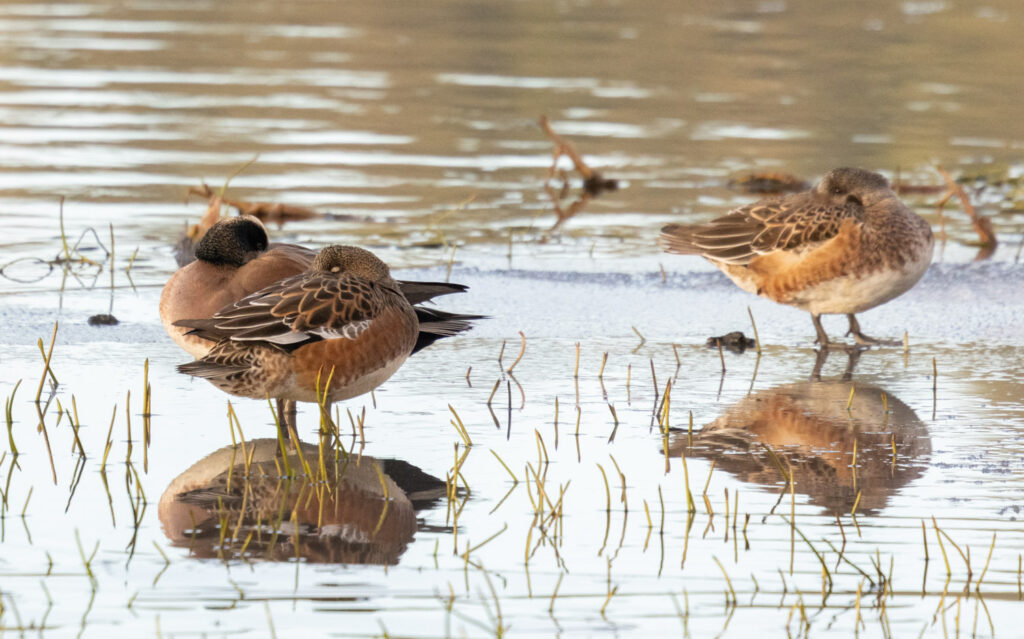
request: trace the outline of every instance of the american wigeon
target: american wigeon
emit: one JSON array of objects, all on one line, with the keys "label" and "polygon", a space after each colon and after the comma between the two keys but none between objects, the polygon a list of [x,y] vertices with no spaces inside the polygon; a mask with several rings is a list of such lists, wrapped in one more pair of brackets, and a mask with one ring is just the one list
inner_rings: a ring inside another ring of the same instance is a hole
[{"label": "american wigeon", "polygon": [[934,241],[930,225],[901,202],[884,177],[876,173],[856,168],[839,168],[828,172],[817,186],[805,192],[760,201],[737,209],[706,224],[688,225],[670,224],[662,228],[660,242],[667,252],[703,255],[745,291],[810,312],[821,348],[850,348],[830,342],[820,322],[821,314],[847,314],[850,331],[858,345],[892,343],[868,337],[861,332],[855,314],[885,303],[910,289],[922,277],[930,264]]},{"label": "american wigeon", "polygon": [[456,314],[415,306],[412,302],[434,298],[438,286],[459,286],[430,283],[409,283],[407,294],[392,277],[386,264],[369,251],[353,246],[330,246],[320,251],[307,271],[274,283],[223,308],[210,317],[179,320],[174,325],[191,330],[191,335],[216,343],[201,359],[178,367],[181,372],[207,379],[219,388],[237,396],[330,404],[365,393],[387,380],[411,354],[441,338],[465,331],[481,316]]},{"label": "american wigeon", "polygon": [[[169,336],[180,346],[197,359],[206,355],[216,342],[175,323],[184,320],[209,318],[222,308],[283,279],[303,273],[311,266],[317,251],[299,245],[270,242],[265,226],[255,217],[242,215],[220,220],[209,229],[196,246],[196,260],[176,271],[163,288],[159,306],[161,320]],[[398,287],[412,306],[442,295],[466,291],[465,285],[437,282],[397,281]],[[417,337],[417,350],[439,339],[447,321],[455,317],[442,311],[416,306],[416,313],[425,330]],[[294,423],[295,405],[291,400],[279,400],[277,409],[285,421]]]},{"label": "american wigeon", "polygon": [[270,244],[265,226],[257,219],[249,215],[223,219],[211,227],[196,246],[196,260],[176,271],[164,286],[159,305],[161,320],[169,336],[180,346],[196,358],[203,357],[213,346],[215,342],[188,333],[189,329],[173,325],[179,320],[195,318],[208,318],[225,306],[278,281],[304,272],[315,258],[315,251],[294,244]]}]

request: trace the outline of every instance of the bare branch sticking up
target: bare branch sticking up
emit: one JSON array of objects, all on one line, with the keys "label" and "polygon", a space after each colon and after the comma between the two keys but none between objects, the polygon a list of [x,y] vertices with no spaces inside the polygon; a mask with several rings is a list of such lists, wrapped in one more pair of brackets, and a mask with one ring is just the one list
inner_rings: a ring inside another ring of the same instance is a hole
[{"label": "bare branch sticking up", "polygon": [[988,216],[979,215],[971,203],[966,193],[960,185],[956,183],[948,172],[941,167],[935,167],[945,180],[948,190],[942,202],[946,201],[953,195],[957,196],[965,213],[970,217],[974,230],[978,233],[981,250],[975,260],[985,260],[992,255],[998,243],[991,221]]},{"label": "bare branch sticking up", "polygon": [[[554,144],[552,164],[548,171],[545,181],[544,189],[550,200],[558,217],[554,224],[546,233],[542,241],[546,241],[549,236],[560,228],[563,223],[581,211],[591,198],[596,197],[606,191],[615,190],[620,186],[617,180],[605,178],[598,172],[589,167],[572,143],[555,132],[546,116],[541,116],[539,124],[544,133]],[[565,172],[557,167],[558,161],[562,155],[569,157],[576,171],[583,179],[583,192],[565,208],[560,202],[568,195],[569,189],[568,177]],[[557,191],[550,185],[557,175],[562,181],[562,187]]]}]

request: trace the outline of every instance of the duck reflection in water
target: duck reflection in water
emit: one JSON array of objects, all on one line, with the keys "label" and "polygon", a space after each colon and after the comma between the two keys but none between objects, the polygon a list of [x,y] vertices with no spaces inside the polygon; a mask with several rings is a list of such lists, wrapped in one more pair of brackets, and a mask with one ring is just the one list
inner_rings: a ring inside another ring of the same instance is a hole
[{"label": "duck reflection in water", "polygon": [[[795,490],[832,514],[851,513],[860,492],[857,514],[872,514],[884,508],[890,495],[923,474],[931,449],[928,429],[909,406],[876,385],[849,380],[859,354],[851,352],[846,371],[839,380],[814,380],[782,385],[749,394],[691,437],[685,432],[675,432],[670,439],[669,454],[677,459],[681,454],[713,460],[718,468],[735,475],[743,481],[768,486],[787,486],[784,472],[794,472]],[[825,358],[819,356],[814,375],[818,377]],[[851,387],[855,388],[851,402]]]},{"label": "duck reflection in water", "polygon": [[[202,558],[288,560],[300,557],[310,562],[394,565],[413,538],[417,528],[416,511],[433,506],[444,493],[446,483],[405,462],[340,453],[335,464],[334,449],[325,447],[322,467],[317,445],[304,444],[284,458],[277,439],[258,439],[242,445],[225,447],[200,460],[172,481],[159,501],[159,516],[165,533],[174,546],[189,548],[192,556]],[[285,468],[291,468],[292,478],[285,477]],[[313,477],[304,474],[307,463]]]}]

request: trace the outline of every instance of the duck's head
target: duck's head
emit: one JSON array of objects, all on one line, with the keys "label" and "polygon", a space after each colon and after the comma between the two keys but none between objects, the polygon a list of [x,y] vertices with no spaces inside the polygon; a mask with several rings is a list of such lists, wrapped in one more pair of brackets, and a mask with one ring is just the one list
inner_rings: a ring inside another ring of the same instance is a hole
[{"label": "duck's head", "polygon": [[370,251],[355,246],[333,245],[324,248],[319,251],[312,264],[311,269],[339,274],[343,273],[359,276],[372,281],[387,284],[393,283],[388,266]]},{"label": "duck's head", "polygon": [[266,251],[269,245],[269,238],[265,227],[257,218],[245,215],[220,220],[210,228],[196,246],[195,253],[197,259],[216,265],[227,265],[239,267]]},{"label": "duck's head", "polygon": [[840,205],[850,202],[854,202],[864,207],[869,207],[880,201],[894,196],[889,184],[885,177],[877,173],[857,168],[836,168],[826,174],[816,188],[818,194]]}]

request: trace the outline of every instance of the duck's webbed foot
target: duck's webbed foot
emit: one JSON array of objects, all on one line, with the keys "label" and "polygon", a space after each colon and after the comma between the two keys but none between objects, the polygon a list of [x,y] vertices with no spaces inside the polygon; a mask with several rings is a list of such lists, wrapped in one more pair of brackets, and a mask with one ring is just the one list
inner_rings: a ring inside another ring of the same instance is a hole
[{"label": "duck's webbed foot", "polygon": [[812,319],[817,335],[815,342],[819,346],[822,351],[837,351],[850,352],[864,348],[864,344],[848,344],[830,341],[820,321],[820,315],[812,313]]},{"label": "duck's webbed foot", "polygon": [[857,345],[864,346],[899,346],[903,342],[896,340],[886,340],[870,337],[861,332],[859,324],[854,314],[847,314],[849,321],[849,329],[845,335],[852,335]]}]

